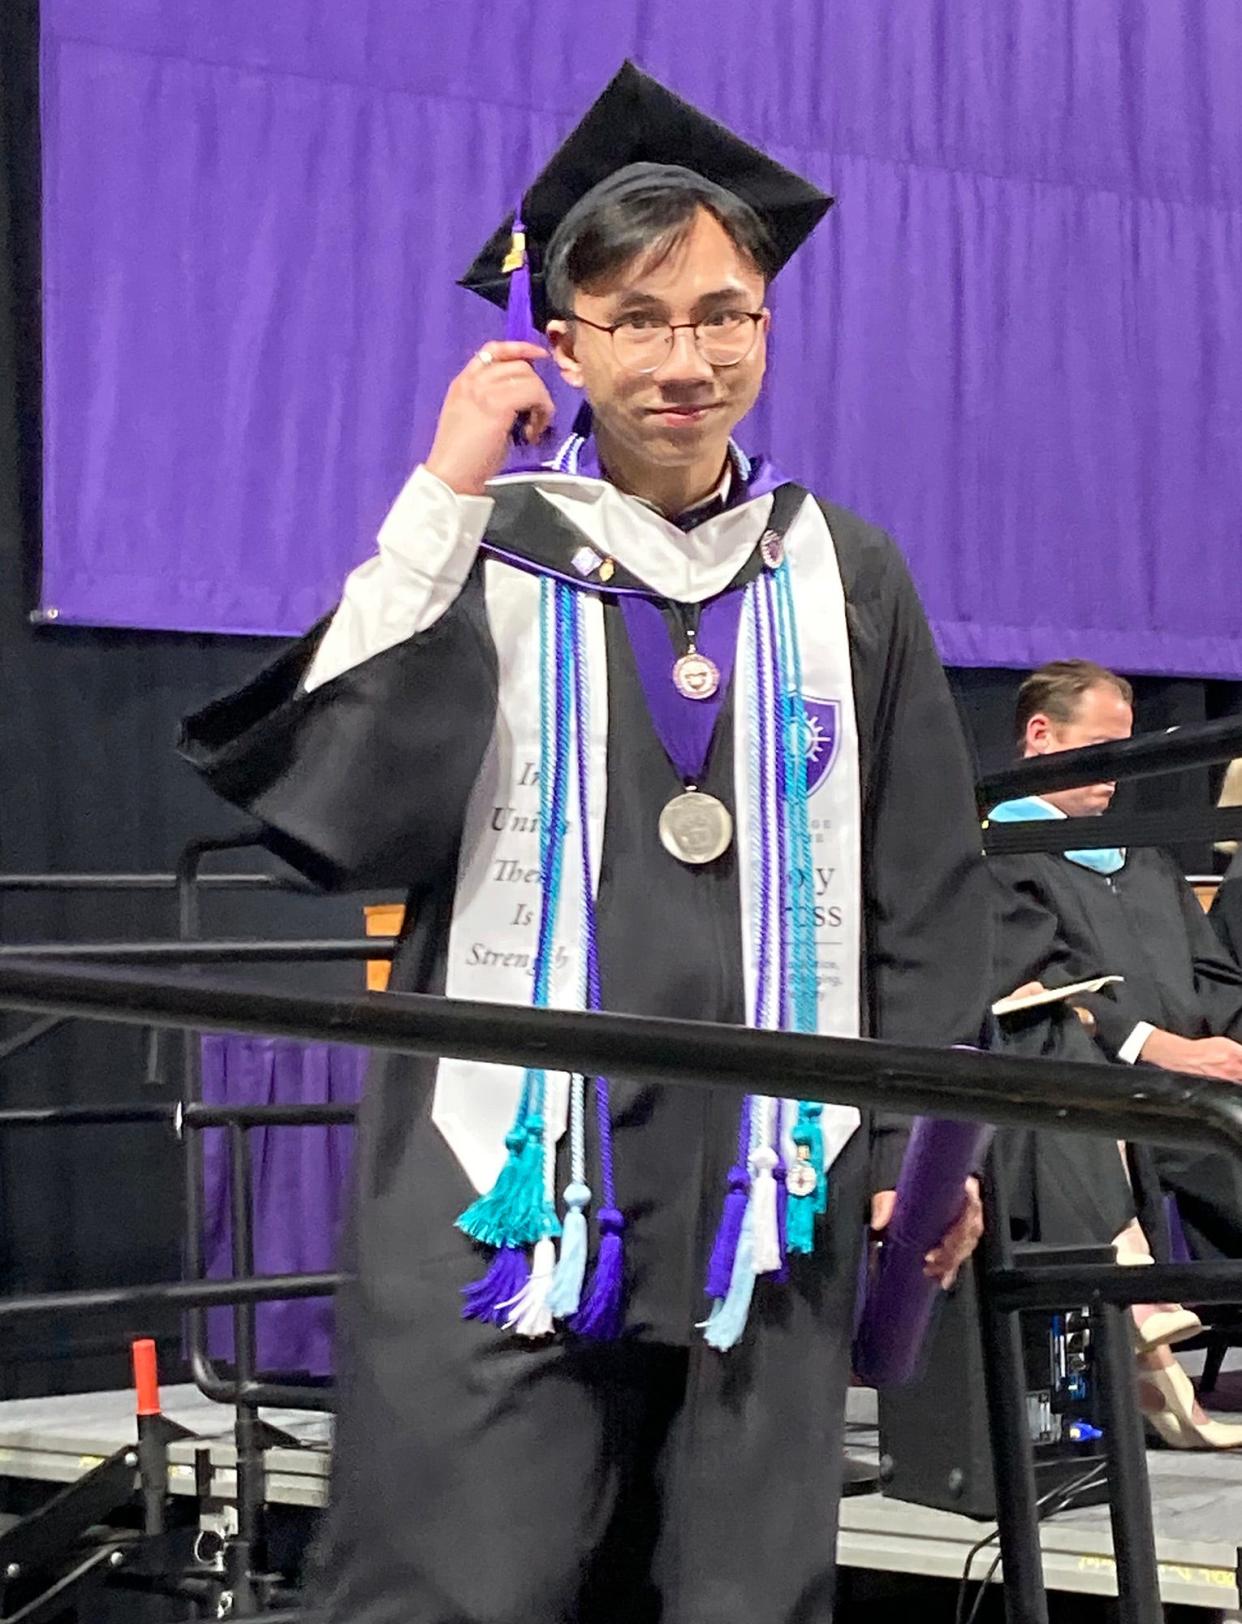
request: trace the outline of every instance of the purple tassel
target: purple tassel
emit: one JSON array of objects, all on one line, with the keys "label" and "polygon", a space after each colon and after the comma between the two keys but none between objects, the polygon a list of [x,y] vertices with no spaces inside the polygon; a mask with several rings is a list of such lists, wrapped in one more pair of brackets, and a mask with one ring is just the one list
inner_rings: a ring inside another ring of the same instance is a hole
[{"label": "purple tassel", "polygon": [[706,1294],[712,1301],[727,1297],[739,1237],[749,1195],[750,1177],[745,1166],[735,1165],[729,1172],[728,1188],[707,1271]]},{"label": "purple tassel", "polygon": [[509,276],[505,338],[510,341],[533,343],[541,343],[541,337],[535,325],[533,313],[531,279],[524,224],[520,204],[514,212],[510,252],[504,263]]},{"label": "purple tassel", "polygon": [[[509,279],[506,313],[505,337],[507,341],[541,344],[543,339],[534,322],[530,266],[520,202],[514,214],[510,252],[503,265]],[[527,414],[518,414],[511,430],[511,442],[520,448],[527,444]],[[550,434],[550,428],[542,438],[546,440]]]},{"label": "purple tassel", "polygon": [[524,1249],[503,1245],[496,1251],[489,1269],[483,1278],[463,1288],[462,1319],[477,1320],[500,1327],[505,1325],[513,1302],[529,1281],[529,1267]]},{"label": "purple tassel", "polygon": [[597,1216],[601,1237],[593,1277],[580,1309],[569,1323],[571,1331],[581,1336],[598,1340],[613,1340],[620,1335],[624,1321],[623,1305],[624,1277],[622,1236],[625,1225],[624,1215],[617,1208],[603,1208]]}]

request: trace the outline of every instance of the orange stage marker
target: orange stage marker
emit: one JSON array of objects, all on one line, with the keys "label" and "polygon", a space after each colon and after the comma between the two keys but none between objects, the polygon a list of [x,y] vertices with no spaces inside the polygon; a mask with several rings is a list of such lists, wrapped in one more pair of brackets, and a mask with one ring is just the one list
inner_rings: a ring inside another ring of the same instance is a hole
[{"label": "orange stage marker", "polygon": [[132,1345],[132,1362],[136,1395],[136,1412],[139,1417],[160,1415],[160,1401],[155,1340],[151,1339],[138,1339]]}]

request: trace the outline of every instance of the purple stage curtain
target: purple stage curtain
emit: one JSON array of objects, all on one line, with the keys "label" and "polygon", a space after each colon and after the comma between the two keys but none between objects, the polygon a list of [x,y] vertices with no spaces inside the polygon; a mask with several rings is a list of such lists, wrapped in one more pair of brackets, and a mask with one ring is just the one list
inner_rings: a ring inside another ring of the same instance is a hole
[{"label": "purple stage curtain", "polygon": [[[256,1274],[279,1274],[330,1271],[338,1267],[338,1242],[347,1200],[346,1187],[354,1130],[349,1126],[297,1127],[254,1128],[250,1134]],[[302,1045],[284,1040],[209,1034],[202,1039],[203,1098],[208,1104],[355,1104],[360,1097],[367,1058],[365,1051],[330,1045]],[[326,1375],[332,1371],[333,1310],[330,1298],[261,1303],[257,1308],[257,1356],[260,1369]],[[205,1130],[204,1135],[204,1250],[208,1276],[219,1278],[232,1276],[229,1167],[225,1130]],[[209,1347],[215,1356],[231,1360],[233,1349],[231,1309],[209,1310]]]},{"label": "purple stage curtain", "polygon": [[449,6],[427,0],[43,0],[46,379],[44,609],[61,621],[244,632],[299,632],[334,601],[344,572],[369,553],[382,512],[429,439],[446,381],[498,323],[453,281],[516,195],[626,54],[840,196],[839,207],[777,287],[771,392],[743,438],[789,471],[890,528],[908,554],[950,663],[1016,665],[1080,654],[1132,671],[1242,677],[1237,533],[1242,511],[1242,7],[1237,0],[1005,0],[795,0],[583,7],[575,0]]}]

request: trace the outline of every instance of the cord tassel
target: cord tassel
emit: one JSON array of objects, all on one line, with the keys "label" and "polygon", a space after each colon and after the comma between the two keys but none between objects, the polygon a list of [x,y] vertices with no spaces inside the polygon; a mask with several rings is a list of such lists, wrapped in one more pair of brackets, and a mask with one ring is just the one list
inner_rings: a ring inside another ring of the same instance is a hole
[{"label": "cord tassel", "polygon": [[750,1179],[746,1167],[739,1164],[730,1168],[727,1193],[716,1233],[707,1273],[706,1294],[713,1299],[722,1299],[727,1295],[732,1277],[735,1257],[750,1193]]},{"label": "cord tassel", "polygon": [[755,1172],[751,1195],[753,1251],[753,1272],[757,1275],[774,1273],[780,1270],[782,1261],[780,1247],[777,1206],[777,1187],[773,1172],[777,1163],[777,1156],[770,1146],[759,1146],[751,1160]]},{"label": "cord tassel", "polygon": [[546,1236],[535,1245],[529,1277],[522,1288],[508,1304],[500,1305],[508,1311],[503,1322],[506,1329],[526,1338],[538,1338],[550,1335],[554,1329],[552,1312],[547,1302],[556,1264],[556,1253],[553,1241]]},{"label": "cord tassel", "polygon": [[479,1321],[499,1327],[504,1324],[507,1305],[513,1302],[524,1288],[530,1271],[524,1253],[520,1248],[506,1246],[497,1250],[489,1268],[483,1278],[462,1288],[463,1303],[462,1319]]},{"label": "cord tassel", "polygon": [[596,1340],[613,1340],[621,1334],[624,1316],[624,1255],[622,1238],[625,1225],[624,1215],[617,1208],[605,1207],[598,1213],[598,1222],[601,1239],[591,1286],[582,1307],[571,1323],[571,1328],[577,1335]]},{"label": "cord tassel", "polygon": [[585,1211],[591,1201],[591,1190],[583,1183],[575,1179],[564,1190],[564,1199],[567,1211],[563,1221],[561,1249],[548,1296],[548,1307],[555,1318],[565,1319],[578,1313],[586,1270],[588,1247],[587,1221]]},{"label": "cord tassel", "polygon": [[753,1210],[749,1201],[739,1234],[732,1275],[725,1297],[716,1301],[707,1321],[700,1327],[709,1346],[721,1352],[728,1351],[739,1341],[745,1329],[754,1288]]},{"label": "cord tassel", "polygon": [[498,1248],[531,1246],[545,1236],[559,1234],[559,1224],[546,1203],[543,1187],[544,1150],[543,1145],[544,1120],[541,1114],[532,1112],[506,1136],[507,1160],[491,1190],[477,1199],[457,1220],[457,1227],[477,1243]]}]

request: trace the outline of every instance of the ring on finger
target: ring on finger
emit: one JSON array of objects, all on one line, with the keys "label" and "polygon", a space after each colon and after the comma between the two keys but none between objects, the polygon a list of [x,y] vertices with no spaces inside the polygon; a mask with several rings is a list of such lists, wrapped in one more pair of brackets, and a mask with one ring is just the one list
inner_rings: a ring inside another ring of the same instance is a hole
[{"label": "ring on finger", "polygon": [[490,348],[484,347],[477,352],[477,358],[482,365],[486,366],[490,365],[494,362],[495,358]]}]

